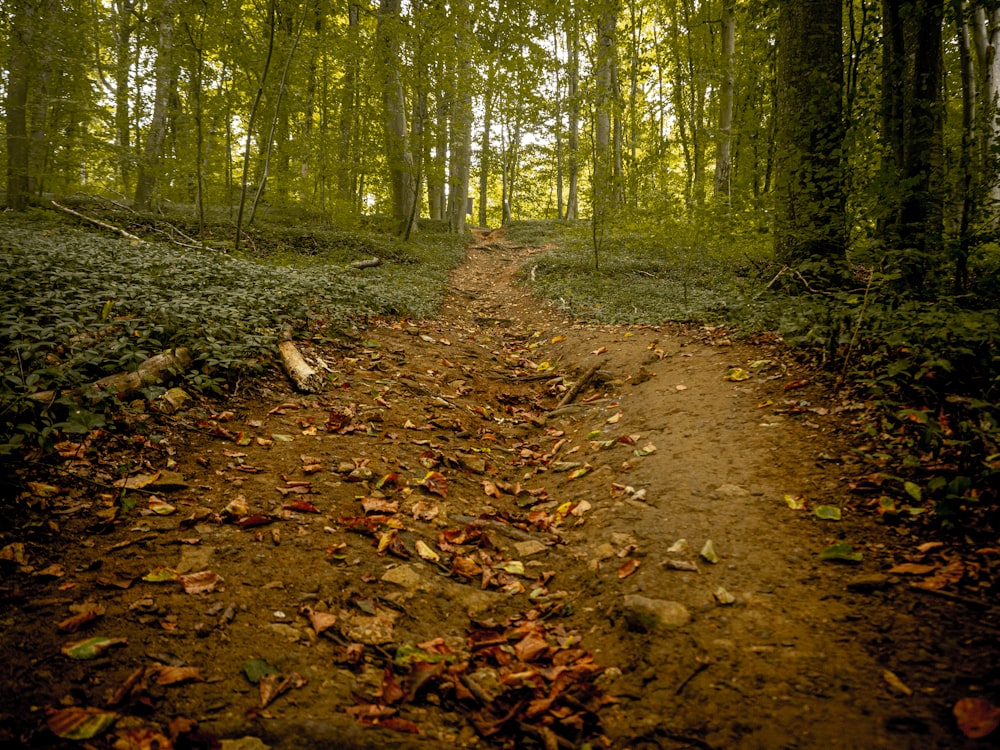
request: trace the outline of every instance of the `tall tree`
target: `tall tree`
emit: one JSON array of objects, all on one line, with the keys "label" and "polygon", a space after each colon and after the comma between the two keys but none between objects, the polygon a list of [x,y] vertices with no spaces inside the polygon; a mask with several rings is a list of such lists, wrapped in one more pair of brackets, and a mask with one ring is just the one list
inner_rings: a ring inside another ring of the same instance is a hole
[{"label": "tall tree", "polygon": [[472,92],[475,87],[473,65],[473,40],[471,11],[460,3],[452,8],[458,16],[456,40],[457,72],[456,89],[452,98],[452,133],[448,199],[449,203],[449,230],[455,234],[463,234],[466,226],[467,207],[471,164],[473,111]]},{"label": "tall tree", "polygon": [[411,149],[406,114],[406,103],[402,77],[403,62],[401,48],[402,23],[400,18],[401,0],[380,0],[379,6],[377,35],[381,73],[385,143],[385,150],[390,180],[393,217],[400,233],[405,233],[414,214],[413,205],[416,196],[415,167]]},{"label": "tall tree", "polygon": [[886,166],[892,187],[886,196],[886,215],[883,226],[892,267],[901,274],[903,286],[913,292],[923,289],[931,267],[941,259],[943,222],[940,188],[942,106],[941,97],[943,3],[939,0],[883,0],[883,112],[882,133],[887,161]]},{"label": "tall tree", "polygon": [[839,275],[845,258],[846,230],[844,179],[841,155],[844,133],[842,117],[842,9],[840,0],[780,0],[778,25],[777,154],[775,194],[776,200],[776,254],[787,265],[819,260],[826,265],[822,275],[834,278]]},{"label": "tall tree", "polygon": [[578,0],[574,0],[566,4],[566,14],[567,94],[568,139],[567,150],[567,176],[568,180],[566,210],[565,216],[567,220],[577,220],[579,210],[579,148],[580,114],[581,107],[579,86],[580,68],[580,29]]},{"label": "tall tree", "polygon": [[44,0],[15,0],[11,20],[8,56],[8,74],[5,100],[7,164],[7,208],[21,212],[27,208],[30,198],[30,149],[28,129],[28,106],[34,55],[43,12]]},{"label": "tall tree", "polygon": [[599,5],[596,32],[596,48],[594,78],[595,99],[594,104],[594,149],[593,206],[595,216],[599,213],[606,215],[614,210],[621,202],[620,184],[616,178],[620,173],[617,156],[620,152],[620,141],[617,137],[612,142],[612,123],[618,118],[620,109],[617,98],[617,31],[618,11],[617,0],[605,0]]},{"label": "tall tree", "polygon": [[175,0],[162,0],[158,15],[158,32],[156,49],[154,105],[142,155],[140,159],[134,201],[135,210],[144,211],[151,207],[159,168],[164,153],[171,100],[176,82],[173,54],[174,11]]},{"label": "tall tree", "polygon": [[722,17],[722,80],[719,97],[719,115],[714,184],[714,193],[716,197],[729,197],[731,193],[731,140],[734,103],[735,65],[735,0],[723,0]]}]

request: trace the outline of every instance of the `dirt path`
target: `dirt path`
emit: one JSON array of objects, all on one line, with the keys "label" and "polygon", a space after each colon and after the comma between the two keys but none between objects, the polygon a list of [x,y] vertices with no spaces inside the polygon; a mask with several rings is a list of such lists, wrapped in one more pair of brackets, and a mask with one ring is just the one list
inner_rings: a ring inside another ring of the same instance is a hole
[{"label": "dirt path", "polygon": [[[221,415],[198,405],[167,418],[151,416],[141,464],[130,465],[133,485],[155,477],[134,509],[121,509],[119,493],[57,477],[21,502],[30,511],[2,539],[23,544],[23,558],[4,564],[0,746],[56,746],[47,725],[114,713],[117,724],[90,742],[96,747],[211,747],[215,736],[228,748],[377,747],[581,747],[585,741],[622,748],[908,748],[984,746],[962,738],[949,714],[956,699],[998,686],[997,614],[917,592],[882,573],[901,559],[893,538],[857,512],[844,480],[857,473],[842,431],[851,430],[849,405],[829,401],[778,345],[733,345],[717,329],[584,326],[533,298],[517,281],[518,268],[539,251],[484,241],[455,274],[441,320],[376,323],[348,344],[318,343],[306,354],[329,369],[330,385],[321,397],[295,396],[282,380],[248,386]],[[110,648],[91,660],[68,659],[59,649],[90,636],[111,638]],[[114,480],[82,446],[64,470],[108,484]],[[843,521],[824,521],[786,504],[786,494],[842,510]],[[844,541],[865,555],[859,566],[824,562],[818,552]],[[568,387],[599,363],[595,377],[566,408],[556,408]],[[74,636],[64,624],[75,613],[83,622]],[[725,380],[734,367],[752,377]]]}]

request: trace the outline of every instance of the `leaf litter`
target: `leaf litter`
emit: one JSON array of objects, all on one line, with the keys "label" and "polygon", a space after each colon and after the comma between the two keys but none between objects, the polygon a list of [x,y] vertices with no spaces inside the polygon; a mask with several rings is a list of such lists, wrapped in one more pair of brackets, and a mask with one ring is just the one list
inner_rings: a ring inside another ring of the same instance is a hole
[{"label": "leaf litter", "polygon": [[[692,549],[677,536],[706,539],[705,530],[673,525],[679,475],[657,476],[679,448],[671,416],[650,425],[618,391],[615,375],[637,371],[624,360],[630,342],[660,370],[671,364],[672,337],[636,328],[608,348],[591,341],[574,346],[582,328],[564,321],[535,337],[537,325],[496,331],[456,320],[446,332],[415,321],[387,318],[370,321],[360,349],[348,339],[322,347],[333,387],[320,396],[294,397],[281,381],[270,382],[277,396],[226,411],[197,401],[187,421],[165,425],[167,440],[144,442],[130,464],[109,454],[98,433],[59,451],[65,467],[117,488],[100,501],[68,482],[38,481],[31,491],[35,502],[57,503],[67,511],[0,537],[0,594],[9,601],[58,599],[45,632],[20,637],[40,643],[61,633],[48,650],[70,666],[49,706],[70,695],[79,705],[49,709],[46,731],[96,742],[200,747],[187,738],[210,737],[183,709],[212,725],[220,710],[265,721],[300,710],[336,711],[374,729],[480,741],[490,746],[597,747],[636,740],[634,719],[673,709],[644,689],[649,681],[661,694],[696,695],[702,681],[675,677],[685,658],[644,666],[641,659],[672,637],[629,634],[611,596],[651,587],[701,608],[706,599],[736,622],[760,595],[737,598],[726,589],[731,573],[764,575],[751,558],[768,553],[752,538],[720,558],[710,540]],[[794,420],[800,412],[783,397],[784,385],[806,395],[811,378],[790,375],[776,347],[729,371],[719,361],[702,376],[689,370],[663,383],[672,400],[700,398],[714,387],[764,389],[751,401]],[[940,546],[893,560],[847,532],[848,540],[811,541],[820,558],[869,565],[944,593],[983,578],[989,552],[976,567]],[[724,718],[736,715],[715,692],[683,706],[694,737],[711,724],[715,747],[735,745]],[[573,364],[598,355],[610,356],[609,370],[578,396],[568,418],[547,414],[581,373]],[[933,731],[974,734],[995,729],[993,703],[959,703],[955,726]],[[613,541],[612,565],[585,570],[573,557],[586,542],[628,532],[637,538]],[[57,565],[41,534],[95,543],[74,547],[57,578],[24,577]],[[683,332],[695,347],[733,347],[726,331]],[[184,568],[176,561],[180,545],[206,549],[200,565]],[[109,698],[89,682],[97,663],[118,687]],[[160,490],[156,476],[166,469],[182,473],[187,486]],[[773,644],[739,641],[739,648],[767,650]],[[780,371],[786,380],[767,386],[768,373]],[[625,379],[625,391],[654,386]],[[232,689],[249,680],[256,694]],[[795,483],[785,501],[796,508]],[[882,685],[904,695],[886,675]]]}]

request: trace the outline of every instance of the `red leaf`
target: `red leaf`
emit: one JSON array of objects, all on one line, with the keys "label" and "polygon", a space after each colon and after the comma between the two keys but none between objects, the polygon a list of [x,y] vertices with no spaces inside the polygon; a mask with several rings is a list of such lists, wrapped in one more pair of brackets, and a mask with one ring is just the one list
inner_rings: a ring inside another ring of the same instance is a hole
[{"label": "red leaf", "polygon": [[319,514],[320,510],[310,503],[305,501],[296,501],[294,502],[283,505],[283,509],[307,513],[312,513]]},{"label": "red leaf", "polygon": [[633,558],[629,559],[619,567],[617,575],[619,579],[623,579],[633,574],[641,564],[639,560]]},{"label": "red leaf", "polygon": [[953,711],[960,729],[966,736],[972,739],[977,739],[985,737],[993,732],[1000,724],[1000,709],[985,699],[979,698],[963,698],[955,704]]},{"label": "red leaf", "polygon": [[424,489],[433,494],[446,498],[448,493],[447,486],[447,480],[445,476],[439,472],[435,471],[429,471],[420,484]]},{"label": "red leaf", "polygon": [[273,517],[260,514],[254,514],[241,519],[238,523],[239,526],[243,528],[250,528],[269,524],[274,521]]}]

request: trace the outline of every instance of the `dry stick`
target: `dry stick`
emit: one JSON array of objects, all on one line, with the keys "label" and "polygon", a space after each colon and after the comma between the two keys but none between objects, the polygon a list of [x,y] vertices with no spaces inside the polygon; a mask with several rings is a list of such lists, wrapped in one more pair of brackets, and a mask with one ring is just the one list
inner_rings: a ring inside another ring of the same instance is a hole
[{"label": "dry stick", "polygon": [[348,264],[346,268],[353,269],[362,269],[379,266],[382,262],[379,257],[371,257],[371,258],[355,261]]},{"label": "dry stick", "polygon": [[601,368],[605,364],[606,360],[602,360],[595,364],[570,388],[554,409],[559,409],[569,405],[578,396],[581,391]]},{"label": "dry stick", "polygon": [[990,610],[994,609],[994,605],[988,602],[937,589],[932,589],[917,585],[911,584],[910,590],[943,598],[955,602],[982,609]]},{"label": "dry stick", "polygon": [[308,393],[316,393],[322,390],[323,382],[322,375],[307,363],[293,342],[289,340],[284,340],[277,345],[282,359],[282,363],[289,377],[293,382],[298,391]]},{"label": "dry stick", "polygon": [[[92,383],[89,387],[116,395],[120,400],[127,400],[140,391],[143,387],[164,381],[171,371],[185,368],[191,361],[190,350],[182,347],[150,357],[139,365],[134,371],[127,371],[104,377]],[[54,390],[32,393],[28,398],[43,403],[50,403],[55,400],[58,392]],[[77,399],[82,398],[84,389],[80,388],[66,393]]]},{"label": "dry stick", "polygon": [[141,238],[121,228],[86,215],[62,205],[53,200],[51,204],[60,210],[70,214],[101,227],[113,231],[130,240],[141,241]]}]

